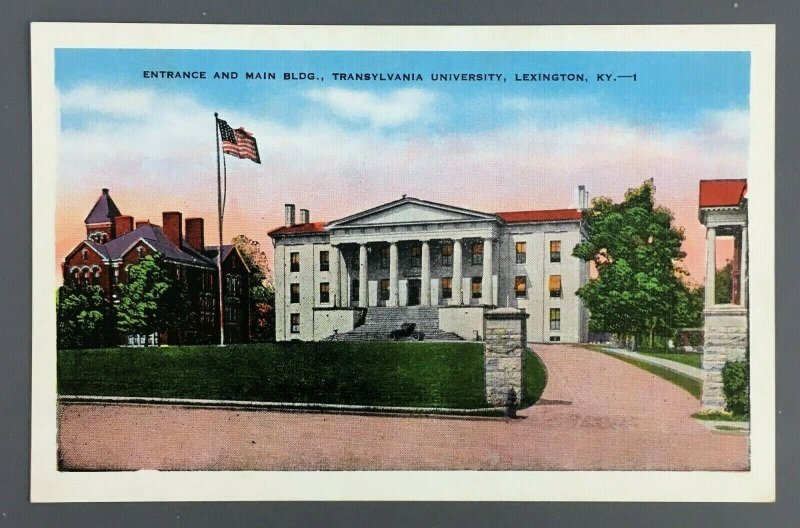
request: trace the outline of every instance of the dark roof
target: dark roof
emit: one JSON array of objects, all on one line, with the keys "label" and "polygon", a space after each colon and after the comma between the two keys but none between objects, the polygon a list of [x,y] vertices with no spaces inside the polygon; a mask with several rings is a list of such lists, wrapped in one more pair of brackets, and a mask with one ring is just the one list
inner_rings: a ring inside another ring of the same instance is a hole
[{"label": "dark roof", "polygon": [[[215,260],[217,256],[219,246],[206,246],[205,248],[204,255],[210,259]],[[235,246],[231,245],[225,245],[225,244],[221,247],[223,248],[222,255],[222,260],[225,261]]]},{"label": "dark roof", "polygon": [[277,236],[298,235],[304,235],[324,233],[326,222],[310,222],[310,223],[298,224],[291,226],[282,226],[268,232],[268,236],[273,237]]},{"label": "dark roof", "polygon": [[699,207],[734,207],[739,206],[747,190],[747,179],[719,179],[717,180],[701,180],[699,186]]},{"label": "dark roof", "polygon": [[495,214],[507,223],[521,223],[536,222],[559,221],[568,221],[579,220],[583,217],[581,211],[576,209],[559,209],[555,210],[537,210],[523,211],[501,212]]},{"label": "dark roof", "polygon": [[[212,260],[216,265],[216,258],[219,246],[206,246],[204,253],[206,257]],[[222,261],[224,262],[235,250],[235,245],[227,245],[225,244],[221,247],[223,248],[222,255]],[[241,260],[247,270],[250,271],[246,261],[242,257]]]},{"label": "dark roof", "polygon": [[85,220],[86,224],[104,223],[109,222],[114,218],[121,215],[119,210],[111,198],[108,192],[108,189],[103,189],[101,194],[91,211]]},{"label": "dark roof", "polygon": [[187,246],[178,247],[165,236],[160,226],[147,223],[126,234],[107,242],[104,247],[109,257],[113,260],[120,259],[126,251],[140,240],[143,240],[155,250],[169,260],[177,262],[213,268],[215,267],[214,262],[205,255],[199,253]]}]

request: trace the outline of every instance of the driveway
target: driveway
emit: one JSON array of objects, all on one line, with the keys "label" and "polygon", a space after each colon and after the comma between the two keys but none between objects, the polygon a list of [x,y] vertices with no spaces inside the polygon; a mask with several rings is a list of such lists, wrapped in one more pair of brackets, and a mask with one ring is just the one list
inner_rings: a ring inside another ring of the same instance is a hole
[{"label": "driveway", "polygon": [[534,345],[550,371],[548,385],[539,403],[519,413],[524,419],[509,421],[498,419],[462,419],[269,412],[148,405],[108,405],[60,404],[59,440],[63,469],[349,470],[418,469],[621,470],[744,470],[748,468],[748,437],[711,432],[690,417],[701,408],[699,402],[683,389],[636,367],[603,354],[568,345]]}]

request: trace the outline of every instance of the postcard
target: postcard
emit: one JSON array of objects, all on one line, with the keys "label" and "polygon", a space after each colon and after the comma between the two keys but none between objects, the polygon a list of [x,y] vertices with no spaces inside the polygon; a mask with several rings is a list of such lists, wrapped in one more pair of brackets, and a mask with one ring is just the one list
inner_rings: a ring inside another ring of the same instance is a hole
[{"label": "postcard", "polygon": [[32,26],[33,166],[33,330],[31,499],[36,502],[253,500],[774,501],[774,26],[327,27],[37,23]]}]

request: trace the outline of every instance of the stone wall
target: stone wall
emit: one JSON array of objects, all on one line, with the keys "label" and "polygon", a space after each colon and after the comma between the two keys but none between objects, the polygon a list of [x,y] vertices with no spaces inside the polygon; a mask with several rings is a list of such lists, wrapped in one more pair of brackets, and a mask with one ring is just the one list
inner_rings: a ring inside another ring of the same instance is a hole
[{"label": "stone wall", "polygon": [[742,361],[747,357],[748,344],[748,331],[747,310],[741,306],[731,305],[724,305],[705,310],[704,315],[704,341],[702,366],[706,376],[703,386],[702,402],[704,410],[715,410],[720,411],[725,409],[725,399],[723,389],[722,371],[727,361]]},{"label": "stone wall", "polygon": [[522,359],[527,342],[526,321],[529,316],[525,311],[512,308],[501,308],[486,312],[484,316],[485,322],[484,351],[485,387],[487,403],[494,406],[501,406],[506,404],[509,391],[513,387],[517,396],[517,403],[522,398],[523,390]]}]

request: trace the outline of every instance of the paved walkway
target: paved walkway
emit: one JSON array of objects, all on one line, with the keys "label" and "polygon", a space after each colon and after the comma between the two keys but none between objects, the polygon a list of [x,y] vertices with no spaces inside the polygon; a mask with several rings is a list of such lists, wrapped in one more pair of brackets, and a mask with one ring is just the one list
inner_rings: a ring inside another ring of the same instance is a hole
[{"label": "paved walkway", "polygon": [[698,401],[682,389],[654,375],[605,354],[565,345],[534,347],[549,368],[549,382],[541,401],[520,413],[525,419],[510,421],[491,419],[454,419],[244,411],[145,405],[60,405],[59,440],[64,469],[202,469],[219,470],[256,469],[315,470],[441,469],[618,470],[740,470],[748,468],[748,440],[746,436],[711,432],[690,417],[701,408]]},{"label": "paved walkway", "polygon": [[642,362],[660,366],[687,376],[701,381],[705,379],[704,371],[700,368],[661,358],[646,355],[624,349],[611,347],[602,347],[606,350],[612,353],[635,359]]}]

